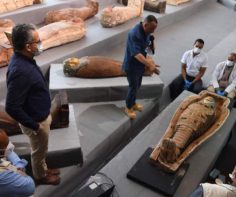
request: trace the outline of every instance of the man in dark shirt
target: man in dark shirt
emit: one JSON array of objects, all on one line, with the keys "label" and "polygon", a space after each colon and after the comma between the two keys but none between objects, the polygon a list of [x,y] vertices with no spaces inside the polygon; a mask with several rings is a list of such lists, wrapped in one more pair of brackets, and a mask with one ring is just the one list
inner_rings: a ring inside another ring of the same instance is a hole
[{"label": "man in dark shirt", "polygon": [[50,108],[51,104],[49,90],[45,79],[40,69],[37,65],[35,60],[33,59],[35,55],[39,54],[41,50],[40,44],[41,44],[38,33],[33,25],[27,24],[19,24],[13,28],[12,35],[12,42],[14,50],[14,53],[10,61],[7,73],[7,87],[6,108],[6,112],[17,121],[18,121],[23,132],[29,137],[32,150],[31,157],[32,170],[35,179],[38,183],[47,184],[59,184],[60,180],[58,169],[48,169],[45,160],[48,148],[48,139],[51,121]]},{"label": "man in dark shirt", "polygon": [[[126,99],[126,107],[125,112],[129,118],[133,119],[137,117],[136,116],[135,110],[142,111],[143,107],[139,104],[136,103],[136,96],[139,88],[140,88],[142,81],[142,77],[145,71],[145,67],[149,67],[149,70],[156,69],[155,64],[147,58],[147,51],[149,48],[151,39],[150,38],[150,34],[157,28],[158,22],[154,15],[150,15],[145,18],[144,22],[137,24],[134,28],[130,30],[127,41],[125,57],[123,63],[122,68],[124,72],[126,72],[129,85],[128,91]],[[155,71],[158,73],[160,70]]]}]

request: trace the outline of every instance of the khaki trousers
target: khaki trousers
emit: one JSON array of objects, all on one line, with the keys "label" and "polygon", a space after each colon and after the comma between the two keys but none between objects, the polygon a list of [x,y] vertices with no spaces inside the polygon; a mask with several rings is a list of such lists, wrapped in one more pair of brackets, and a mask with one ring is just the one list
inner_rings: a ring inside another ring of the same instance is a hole
[{"label": "khaki trousers", "polygon": [[[231,99],[234,99],[236,97],[236,93],[235,90],[233,90],[227,94],[227,97]],[[215,88],[211,85],[206,89],[210,92],[214,92],[215,94]]]},{"label": "khaki trousers", "polygon": [[34,135],[35,131],[20,124],[20,127],[23,133],[27,135],[29,137],[31,148],[31,162],[33,175],[35,179],[40,179],[46,176],[47,165],[45,160],[48,149],[48,140],[49,136],[50,126],[52,119],[50,114],[44,121],[40,122],[38,122],[42,125],[43,129],[41,130],[36,134],[35,133]]}]

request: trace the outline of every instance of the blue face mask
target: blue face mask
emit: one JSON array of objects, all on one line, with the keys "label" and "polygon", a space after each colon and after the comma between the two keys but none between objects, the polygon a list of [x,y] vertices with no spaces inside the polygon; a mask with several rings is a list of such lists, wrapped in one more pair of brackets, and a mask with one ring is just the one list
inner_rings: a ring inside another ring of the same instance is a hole
[{"label": "blue face mask", "polygon": [[15,147],[9,140],[8,147],[7,145],[6,149],[0,149],[0,151],[4,152],[4,155],[0,155],[1,159],[3,157],[7,157],[10,153],[11,155],[12,150],[13,151]]}]

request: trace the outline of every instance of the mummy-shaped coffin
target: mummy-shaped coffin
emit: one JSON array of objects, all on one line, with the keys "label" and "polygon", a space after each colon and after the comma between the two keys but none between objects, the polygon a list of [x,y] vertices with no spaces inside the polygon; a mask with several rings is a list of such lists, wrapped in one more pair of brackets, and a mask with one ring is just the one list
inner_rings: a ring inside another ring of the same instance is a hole
[{"label": "mummy-shaped coffin", "polygon": [[8,12],[11,11],[21,8],[28,6],[30,6],[34,4],[42,3],[43,0],[0,0],[0,13]]},{"label": "mummy-shaped coffin", "polygon": [[227,107],[229,104],[229,99],[206,91],[202,91],[199,95],[195,96],[191,96],[185,99],[180,105],[173,116],[169,125],[164,135],[152,153],[150,157],[152,162],[158,165],[165,170],[170,172],[174,172],[178,169],[181,164],[197,147],[209,138],[216,133],[223,124],[229,115],[229,111]]},{"label": "mummy-shaped coffin", "polygon": [[58,10],[54,10],[47,13],[45,19],[45,23],[47,24],[63,20],[71,20],[75,19],[80,18],[83,20],[85,20],[97,14],[98,10],[98,2],[97,2],[93,0],[87,0],[87,4],[85,7],[79,8],[66,8]]},{"label": "mummy-shaped coffin", "polygon": [[14,25],[13,21],[12,21],[9,19],[2,19],[4,20],[0,20],[0,67],[7,66],[10,58],[13,52],[13,50],[4,32],[11,32]]},{"label": "mummy-shaped coffin", "polygon": [[133,18],[141,16],[144,6],[144,0],[128,0],[128,5],[125,7],[118,7],[120,6],[113,7],[111,6],[106,8],[102,10],[101,15],[100,21],[103,27],[113,27],[121,24]]},{"label": "mummy-shaped coffin", "polygon": [[[166,5],[166,0],[145,0],[144,9],[150,11],[160,13],[165,13]],[[129,0],[118,0],[118,2],[123,4],[126,5],[127,5],[128,1]]]},{"label": "mummy-shaped coffin", "polygon": [[176,6],[183,3],[190,1],[191,0],[167,0],[167,4],[173,5],[177,5]]},{"label": "mummy-shaped coffin", "polygon": [[[97,78],[114,77],[125,76],[125,74],[122,70],[122,62],[105,57],[101,56],[87,56],[79,59],[77,58],[70,58],[66,59],[63,63],[63,70],[65,75],[68,76],[84,78]],[[153,61],[153,68],[145,68],[145,75],[152,75],[155,71],[155,65]],[[150,61],[152,61],[151,58]]]},{"label": "mummy-shaped coffin", "polygon": [[86,31],[84,22],[83,20],[78,18],[78,19],[71,21],[66,21],[66,20],[53,23],[49,24],[38,29],[39,36],[42,43],[43,50],[57,46],[61,45],[78,40],[85,36]]}]

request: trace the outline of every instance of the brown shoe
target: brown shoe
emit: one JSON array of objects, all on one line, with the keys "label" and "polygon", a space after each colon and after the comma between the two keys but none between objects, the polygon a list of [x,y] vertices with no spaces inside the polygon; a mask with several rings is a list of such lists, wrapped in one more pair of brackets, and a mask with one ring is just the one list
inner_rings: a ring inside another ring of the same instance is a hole
[{"label": "brown shoe", "polygon": [[143,106],[140,104],[136,104],[131,108],[134,110],[142,112],[143,110]]},{"label": "brown shoe", "polygon": [[52,169],[48,169],[46,172],[47,175],[59,175],[60,174],[60,170],[56,168]]},{"label": "brown shoe", "polygon": [[125,108],[125,112],[127,116],[131,119],[135,119],[136,117],[136,113],[132,110],[134,109],[131,109]]},{"label": "brown shoe", "polygon": [[58,185],[60,182],[60,177],[56,175],[47,175],[43,178],[35,180],[36,184],[40,184],[53,185]]}]

